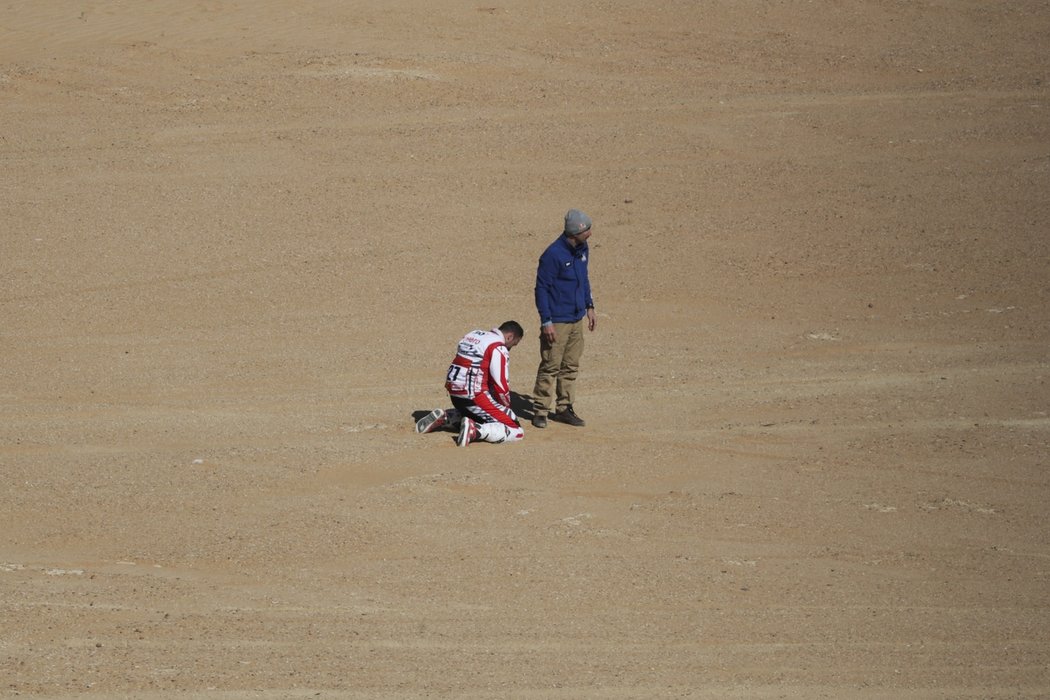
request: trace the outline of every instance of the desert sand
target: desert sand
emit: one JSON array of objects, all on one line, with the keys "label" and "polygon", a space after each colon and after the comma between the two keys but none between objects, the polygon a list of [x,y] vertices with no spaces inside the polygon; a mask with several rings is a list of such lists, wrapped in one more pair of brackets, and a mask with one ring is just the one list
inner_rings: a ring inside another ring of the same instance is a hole
[{"label": "desert sand", "polygon": [[[0,10],[0,695],[45,698],[1033,698],[1050,696],[1050,238],[1050,5],[1040,0],[538,2],[482,5],[452,1],[17,2]],[[526,405],[539,353],[532,290],[536,261],[572,206],[593,216],[591,271],[599,323],[587,340],[576,408],[589,425],[530,428],[520,444],[454,446],[452,433],[414,434],[414,417],[446,402],[441,382],[461,334],[515,318],[529,334],[512,354],[511,387]]]}]

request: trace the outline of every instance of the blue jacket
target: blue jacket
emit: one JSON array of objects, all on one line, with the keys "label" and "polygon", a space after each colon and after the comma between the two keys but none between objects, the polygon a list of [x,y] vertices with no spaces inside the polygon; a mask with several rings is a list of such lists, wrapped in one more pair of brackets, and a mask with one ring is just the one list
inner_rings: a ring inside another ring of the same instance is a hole
[{"label": "blue jacket", "polygon": [[585,316],[587,308],[593,307],[588,271],[589,248],[586,242],[574,248],[565,236],[561,235],[558,239],[551,243],[540,257],[536,274],[535,299],[541,325],[548,322],[569,323],[578,321]]}]

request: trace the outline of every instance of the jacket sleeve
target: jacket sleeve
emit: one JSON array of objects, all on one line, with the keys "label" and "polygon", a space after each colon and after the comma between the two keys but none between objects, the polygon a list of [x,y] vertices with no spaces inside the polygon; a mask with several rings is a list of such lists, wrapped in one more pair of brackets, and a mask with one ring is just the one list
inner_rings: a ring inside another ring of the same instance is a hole
[{"label": "jacket sleeve", "polygon": [[541,324],[552,321],[553,313],[551,301],[556,281],[558,270],[558,263],[554,256],[546,252],[539,259],[536,276],[535,291],[535,302]]},{"label": "jacket sleeve", "polygon": [[590,254],[588,251],[588,258],[583,281],[584,285],[584,292],[585,308],[593,308],[594,304],[589,279],[589,272]]}]

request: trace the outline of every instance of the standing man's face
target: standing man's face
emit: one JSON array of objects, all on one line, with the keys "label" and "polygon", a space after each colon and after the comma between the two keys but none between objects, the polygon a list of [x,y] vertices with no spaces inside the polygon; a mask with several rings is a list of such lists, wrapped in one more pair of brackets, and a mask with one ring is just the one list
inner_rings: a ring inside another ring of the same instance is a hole
[{"label": "standing man's face", "polygon": [[591,235],[593,229],[588,229],[588,230],[576,235],[568,237],[572,245],[575,247],[581,244],[586,241]]}]

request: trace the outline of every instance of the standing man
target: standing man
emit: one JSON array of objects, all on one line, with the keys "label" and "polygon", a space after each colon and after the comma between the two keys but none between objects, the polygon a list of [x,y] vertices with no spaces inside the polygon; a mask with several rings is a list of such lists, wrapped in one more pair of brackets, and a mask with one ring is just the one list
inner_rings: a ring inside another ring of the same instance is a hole
[{"label": "standing man", "polygon": [[[575,383],[584,346],[584,319],[589,332],[596,328],[596,319],[588,274],[589,249],[587,241],[591,235],[592,222],[588,215],[576,209],[570,209],[565,215],[563,232],[540,256],[536,275],[535,301],[541,324],[540,343],[541,357],[533,393],[534,411],[532,426],[546,429],[548,415],[554,420],[581,428],[586,423],[574,411]],[[551,414],[552,398],[556,403]]]},{"label": "standing man", "polygon": [[493,443],[514,442],[522,440],[525,434],[512,409],[509,385],[509,351],[519,343],[525,332],[517,321],[507,321],[491,331],[475,330],[468,333],[459,341],[456,353],[447,372],[445,385],[454,409],[436,409],[416,422],[416,433],[428,433],[444,426],[460,422],[456,445],[462,447],[479,440]]}]

